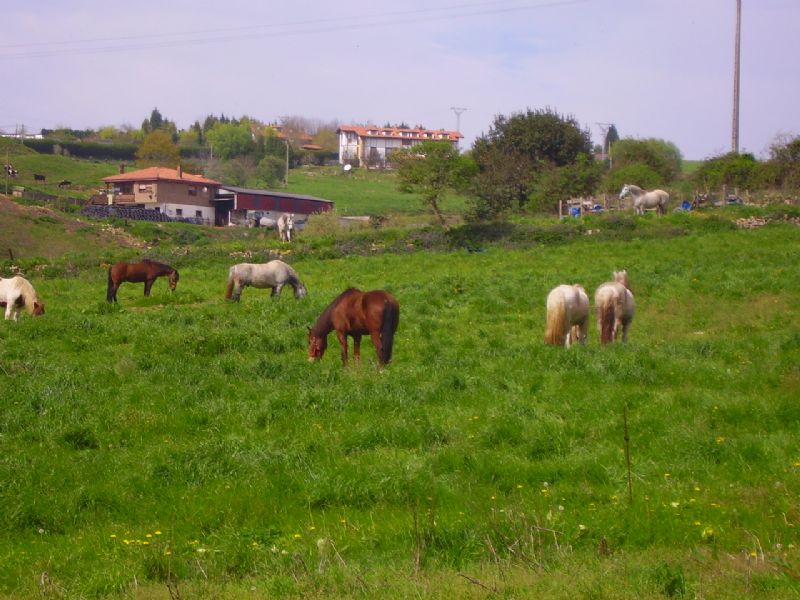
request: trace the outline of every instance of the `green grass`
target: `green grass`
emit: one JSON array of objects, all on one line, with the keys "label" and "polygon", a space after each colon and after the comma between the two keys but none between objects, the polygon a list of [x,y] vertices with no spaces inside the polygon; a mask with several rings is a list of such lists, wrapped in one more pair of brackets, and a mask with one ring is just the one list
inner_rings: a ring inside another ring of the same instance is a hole
[{"label": "green grass", "polygon": [[[87,266],[56,276],[58,264],[29,274],[48,308],[45,317],[0,325],[0,483],[0,594],[9,597],[167,597],[167,583],[190,597],[555,597],[560,598],[797,597],[800,458],[798,450],[800,373],[800,275],[794,263],[800,228],[778,223],[753,231],[737,230],[720,218],[703,214],[587,221],[587,227],[610,231],[608,236],[543,229],[555,243],[482,242],[481,252],[445,251],[338,255],[308,239],[287,257],[310,290],[304,301],[246,288],[239,305],[221,299],[233,248],[247,248],[247,239],[180,244],[183,228],[159,228],[158,256],[182,271],[176,294],[157,281],[151,298],[142,298],[142,284],[121,286],[118,307],[105,304],[105,269]],[[321,363],[307,363],[305,331],[329,300],[349,285],[390,290],[402,304],[393,365],[379,373],[367,342],[361,366],[341,369],[335,338]],[[628,346],[599,347],[594,326],[587,346],[566,350],[543,345],[545,295],[560,282],[582,282],[590,291],[623,266],[630,274],[638,307]],[[630,438],[633,503],[628,502],[623,421],[626,406]]]},{"label": "green grass", "polygon": [[[400,192],[397,188],[396,175],[393,171],[371,170],[361,168],[346,172],[338,167],[315,168],[317,167],[290,170],[288,192],[293,193],[306,194],[334,201],[337,212],[342,215],[381,215],[400,214],[426,215],[431,213],[430,208],[424,204],[418,195]],[[451,194],[442,202],[441,209],[449,213],[462,213],[466,205],[466,198]]]}]

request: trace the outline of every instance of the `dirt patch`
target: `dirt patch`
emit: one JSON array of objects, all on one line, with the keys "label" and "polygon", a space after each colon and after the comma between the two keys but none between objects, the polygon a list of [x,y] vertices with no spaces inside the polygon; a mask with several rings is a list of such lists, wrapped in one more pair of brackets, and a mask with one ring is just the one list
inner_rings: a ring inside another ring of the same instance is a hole
[{"label": "dirt patch", "polygon": [[0,251],[2,258],[29,259],[34,257],[57,258],[67,253],[82,253],[123,248],[147,248],[147,243],[107,223],[94,222],[54,210],[46,206],[20,204],[6,196],[0,195]]}]

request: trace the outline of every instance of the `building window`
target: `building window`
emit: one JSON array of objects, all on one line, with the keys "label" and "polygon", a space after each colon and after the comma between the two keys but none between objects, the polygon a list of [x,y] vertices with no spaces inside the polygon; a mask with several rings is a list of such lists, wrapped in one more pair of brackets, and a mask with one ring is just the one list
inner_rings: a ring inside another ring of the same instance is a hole
[{"label": "building window", "polygon": [[179,208],[177,209],[175,209],[176,216],[182,216],[183,214],[183,210]]},{"label": "building window", "polygon": [[200,218],[204,217],[203,216],[202,210],[196,210],[195,213],[195,217]]},{"label": "building window", "polygon": [[158,206],[157,206],[154,208],[155,212],[159,213],[161,212],[161,208]]}]

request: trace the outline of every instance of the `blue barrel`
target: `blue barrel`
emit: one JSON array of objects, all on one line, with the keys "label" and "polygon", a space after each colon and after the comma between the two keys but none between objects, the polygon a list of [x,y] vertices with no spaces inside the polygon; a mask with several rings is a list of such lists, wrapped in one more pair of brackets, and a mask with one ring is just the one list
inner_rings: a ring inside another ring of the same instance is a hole
[{"label": "blue barrel", "polygon": [[576,218],[581,216],[581,208],[579,207],[571,207],[570,210],[570,216],[572,217],[576,217]]}]

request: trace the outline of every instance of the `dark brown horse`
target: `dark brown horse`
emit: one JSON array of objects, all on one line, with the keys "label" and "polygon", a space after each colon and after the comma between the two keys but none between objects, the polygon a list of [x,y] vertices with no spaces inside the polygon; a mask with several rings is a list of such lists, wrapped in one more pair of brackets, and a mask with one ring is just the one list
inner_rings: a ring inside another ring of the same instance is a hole
[{"label": "dark brown horse", "polygon": [[170,289],[175,291],[179,277],[178,271],[170,266],[146,259],[136,263],[119,262],[110,267],[108,271],[108,278],[107,299],[109,303],[117,301],[117,291],[123,282],[144,283],[144,295],[148,297],[155,279],[161,276],[168,276]]},{"label": "dark brown horse", "polygon": [[393,340],[399,321],[400,309],[397,300],[390,294],[382,290],[364,292],[350,287],[326,307],[314,325],[308,331],[308,357],[310,362],[321,359],[326,349],[328,334],[334,329],[340,344],[343,365],[347,364],[348,356],[347,335],[352,336],[354,343],[353,354],[357,363],[360,358],[360,345],[362,336],[366,334],[370,335],[381,366],[388,364],[392,358]]}]

